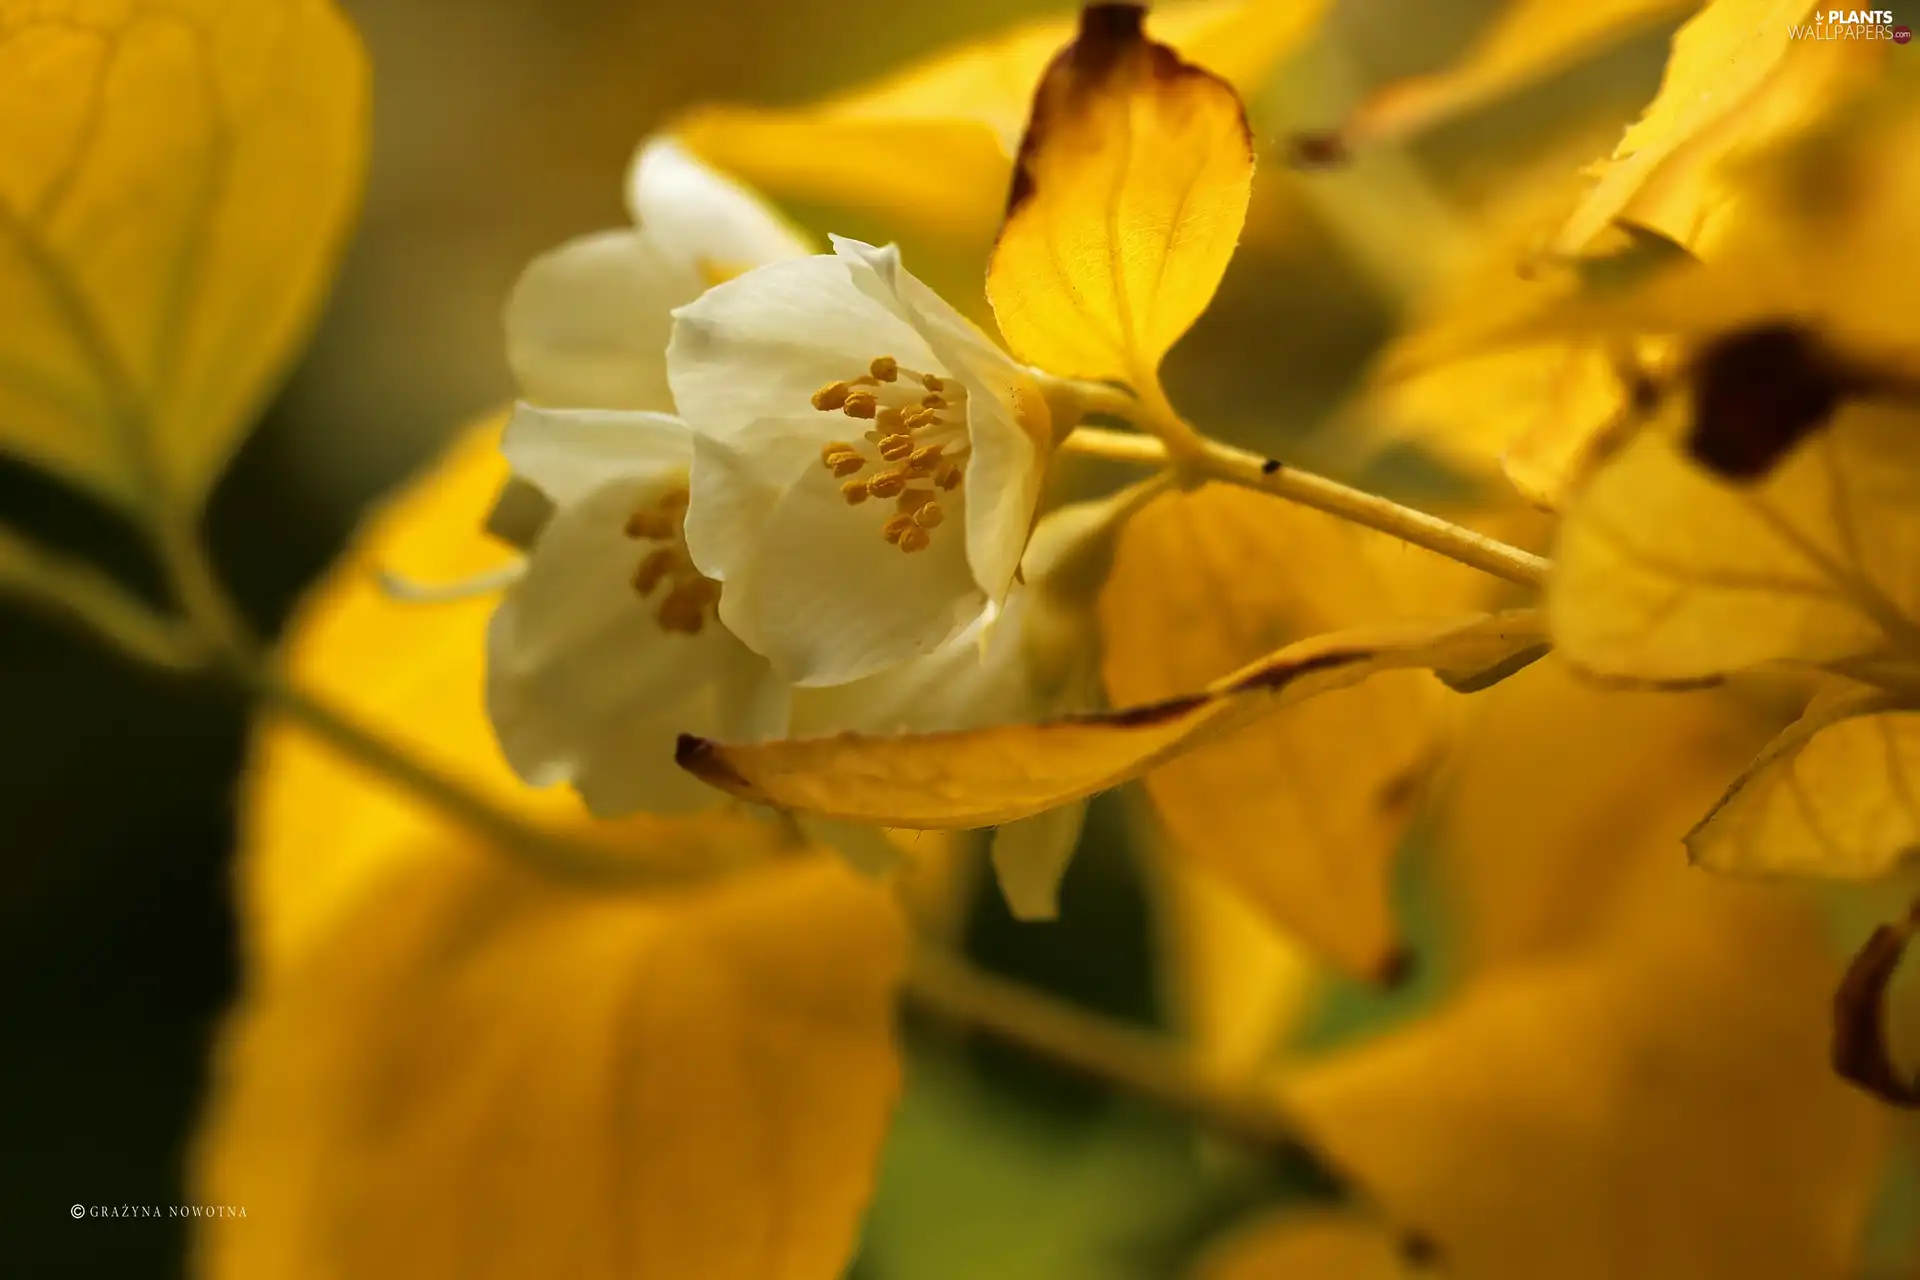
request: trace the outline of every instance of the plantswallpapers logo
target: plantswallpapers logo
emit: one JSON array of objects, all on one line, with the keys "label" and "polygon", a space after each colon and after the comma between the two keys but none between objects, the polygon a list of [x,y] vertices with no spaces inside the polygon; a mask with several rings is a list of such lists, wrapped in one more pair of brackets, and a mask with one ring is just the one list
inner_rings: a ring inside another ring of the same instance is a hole
[{"label": "plantswallpapers logo", "polygon": [[1912,34],[1909,27],[1895,24],[1893,12],[1886,10],[1852,10],[1831,9],[1812,13],[1813,21],[1791,28],[1790,37],[1795,40],[1885,40],[1904,45],[1910,41]]}]

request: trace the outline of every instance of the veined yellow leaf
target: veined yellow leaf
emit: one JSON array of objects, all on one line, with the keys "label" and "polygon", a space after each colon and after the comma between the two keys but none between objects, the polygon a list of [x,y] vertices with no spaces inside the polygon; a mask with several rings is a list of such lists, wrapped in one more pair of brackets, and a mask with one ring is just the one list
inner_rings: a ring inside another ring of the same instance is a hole
[{"label": "veined yellow leaf", "polygon": [[1676,404],[1661,429],[1645,429],[1571,504],[1562,523],[1548,598],[1556,642],[1574,662],[1605,674],[1659,680],[1694,680],[1775,661],[1796,661],[1868,677],[1920,663],[1920,512],[1911,499],[1920,488],[1915,414],[1887,403],[1842,400],[1788,330],[1761,330],[1729,340],[1724,365],[1695,373],[1692,404]]},{"label": "veined yellow leaf", "polygon": [[1624,708],[1608,692],[1580,685],[1549,660],[1469,704],[1435,868],[1476,946],[1462,985],[1428,1017],[1329,1053],[1286,1079],[1281,1092],[1310,1140],[1373,1195],[1388,1221],[1416,1229],[1431,1243],[1442,1273],[1486,1280],[1693,1280],[1704,1275],[1832,1280],[1855,1274],[1859,1235],[1880,1187],[1888,1133],[1884,1113],[1834,1077],[1825,1058],[1827,1011],[1839,965],[1806,905],[1770,889],[1695,874],[1681,856],[1680,834],[1758,734],[1721,693],[1629,694]]},{"label": "veined yellow leaf", "polygon": [[778,826],[737,815],[590,825],[572,792],[527,790],[500,759],[480,703],[486,596],[435,605],[397,602],[379,589],[382,570],[433,583],[499,568],[507,553],[479,532],[505,472],[494,423],[469,431],[445,460],[383,509],[301,611],[287,643],[286,679],[507,811],[603,842],[608,855],[679,867],[733,867],[668,891],[597,892],[541,880],[411,793],[346,761],[278,715],[260,724],[245,787],[240,870],[247,990],[226,1036],[193,1174],[197,1197],[250,1207],[248,1219],[206,1219],[196,1242],[201,1274],[213,1277],[665,1275],[831,1280],[845,1272],[900,1079],[891,1004],[904,960],[905,931],[890,893],[825,856],[798,857]]},{"label": "veined yellow leaf", "polygon": [[128,509],[197,508],[301,341],[325,292],[359,198],[366,141],[367,73],[357,38],[330,0],[7,0],[0,8],[0,288],[0,447]]},{"label": "veined yellow leaf", "polygon": [[1920,848],[1920,702],[1905,701],[1877,690],[1856,689],[1815,700],[1803,717],[1768,745],[1686,841],[1694,860],[1715,870],[1758,875],[1813,875],[1858,881],[1885,876]]},{"label": "veined yellow leaf", "polygon": [[[1073,34],[1073,20],[1064,16],[1033,21],[934,55],[875,82],[815,105],[783,110],[730,107],[699,108],[673,128],[701,157],[774,195],[869,209],[943,237],[985,243],[1001,214],[1015,151],[1043,69]],[[1156,35],[1245,91],[1259,86],[1278,59],[1298,44],[1320,17],[1325,0],[1192,0],[1155,7],[1151,20]]]},{"label": "veined yellow leaf", "polygon": [[1160,360],[1209,304],[1236,247],[1246,214],[1254,163],[1252,138],[1240,99],[1227,82],[1144,35],[1139,5],[1097,4],[1084,10],[1079,35],[1050,65],[1040,85],[1018,158],[1006,218],[990,261],[986,288],[1002,333],[1017,356],[1060,376],[1120,379],[1154,386]]},{"label": "veined yellow leaf", "polygon": [[728,1280],[837,1280],[848,1264],[901,1078],[891,1008],[905,953],[904,928],[886,890],[824,855],[787,860],[679,895],[608,895],[544,882],[444,828],[435,847],[390,847],[383,875],[289,966],[249,994],[224,1043],[194,1182],[196,1198],[248,1207],[247,1219],[206,1219],[197,1234],[198,1273],[211,1279],[453,1276],[484,1278],[696,1276]]},{"label": "veined yellow leaf", "polygon": [[[1392,963],[1398,937],[1388,902],[1391,858],[1411,809],[1418,776],[1435,751],[1442,689],[1419,671],[1390,674],[1298,704],[1154,768],[1143,781],[1172,845],[1167,856],[1191,860],[1236,889],[1272,921],[1351,972],[1373,976]],[[1193,492],[1164,494],[1127,523],[1101,601],[1103,672],[1111,700],[1124,706],[1149,703],[1206,685],[1289,640],[1407,616],[1363,550],[1363,534],[1344,521],[1243,489],[1211,484]]]},{"label": "veined yellow leaf", "polygon": [[1392,82],[1370,95],[1339,130],[1350,147],[1395,140],[1422,133],[1532,84],[1606,48],[1669,15],[1693,6],[1698,0],[1599,0],[1571,5],[1564,0],[1511,0],[1459,62],[1442,71]]},{"label": "veined yellow leaf", "polygon": [[974,828],[1012,821],[1117,785],[1184,751],[1251,723],[1267,713],[1391,670],[1431,669],[1449,681],[1470,685],[1524,653],[1543,648],[1542,618],[1528,609],[1467,619],[1379,626],[1321,636],[1287,646],[1203,691],[1112,711],[1035,724],[1002,725],[978,730],[897,736],[851,734],[753,744],[723,744],[688,735],[681,738],[678,762],[708,783],[751,802],[891,827],[930,829]]}]

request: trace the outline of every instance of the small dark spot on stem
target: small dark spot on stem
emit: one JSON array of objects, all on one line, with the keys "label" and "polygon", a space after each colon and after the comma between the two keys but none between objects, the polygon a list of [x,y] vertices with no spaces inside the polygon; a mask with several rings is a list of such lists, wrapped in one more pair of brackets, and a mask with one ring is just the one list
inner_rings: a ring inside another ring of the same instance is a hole
[{"label": "small dark spot on stem", "polygon": [[1324,170],[1343,167],[1351,161],[1352,154],[1342,134],[1335,130],[1296,132],[1288,138],[1285,151],[1287,165],[1297,170]]},{"label": "small dark spot on stem", "polygon": [[1269,476],[1276,474],[1283,469],[1283,463],[1277,459],[1269,458],[1261,464],[1261,474]]}]

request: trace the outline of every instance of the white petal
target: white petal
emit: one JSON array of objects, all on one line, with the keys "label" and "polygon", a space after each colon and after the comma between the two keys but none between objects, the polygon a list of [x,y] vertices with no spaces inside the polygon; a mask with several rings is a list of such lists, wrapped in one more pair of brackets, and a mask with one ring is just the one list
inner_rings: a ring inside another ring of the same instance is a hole
[{"label": "white petal", "polygon": [[534,483],[553,502],[563,505],[579,502],[612,479],[681,476],[692,466],[692,434],[683,422],[667,414],[586,409],[549,409],[523,403],[516,406],[502,437],[501,449],[516,475]]},{"label": "white petal", "polygon": [[674,757],[679,735],[684,732],[711,734],[718,724],[714,688],[705,685],[690,697],[664,710],[602,724],[571,782],[591,814],[599,818],[614,818],[634,813],[673,814],[703,811],[725,802],[725,797],[676,765]]},{"label": "white petal", "polygon": [[646,142],[636,155],[627,179],[628,204],[634,219],[655,242],[679,260],[694,264],[708,283],[716,283],[766,263],[809,255],[813,247],[765,202],[747,188],[703,164],[672,139],[658,138]]},{"label": "white petal", "polygon": [[977,583],[990,599],[1001,599],[1014,578],[1039,499],[1045,475],[1045,446],[1020,421],[1015,392],[1032,411],[1045,402],[1028,372],[963,315],[901,265],[897,247],[880,248],[842,237],[831,237],[836,254],[864,267],[875,284],[888,292],[894,310],[924,337],[944,371],[961,380],[969,393],[968,428],[974,450],[967,470],[968,555]]},{"label": "white petal", "polygon": [[725,439],[759,420],[815,413],[810,397],[825,384],[864,375],[874,357],[889,356],[921,372],[944,371],[922,339],[900,317],[858,287],[848,262],[828,254],[766,265],[712,289],[677,311],[666,359],[672,392],[680,413],[696,431]]},{"label": "white petal", "polygon": [[[794,684],[813,686],[845,683],[933,651],[967,625],[986,603],[966,567],[963,532],[952,522],[937,529],[929,549],[909,555],[883,540],[880,529],[892,506],[880,499],[852,508],[842,499],[839,480],[818,464],[819,436],[779,421],[763,421],[738,434],[729,446],[701,439],[697,445],[692,508],[708,507],[698,528],[690,525],[690,538],[709,533],[704,517],[725,509],[732,523],[720,548],[709,542],[695,557],[725,553],[725,587],[720,604],[720,617],[732,631]],[[765,459],[781,459],[787,474],[767,474]]]},{"label": "white petal", "polygon": [[[819,466],[820,450],[830,437],[817,435],[818,424],[808,418],[753,423],[730,444],[705,434],[695,434],[691,486],[692,499],[684,528],[690,554],[702,573],[724,584],[754,556],[766,517],[786,487],[795,482],[806,468]],[[728,605],[723,593],[723,617]]]},{"label": "white petal", "polygon": [[550,405],[618,409],[672,411],[664,360],[673,309],[698,297],[705,284],[689,261],[676,259],[635,231],[609,231],[577,238],[534,260],[520,276],[507,306],[505,318],[509,362],[524,399]]},{"label": "white petal", "polygon": [[[629,512],[658,496],[673,479],[617,479],[555,513],[528,562],[526,575],[509,593],[489,624],[486,703],[503,751],[516,772],[538,786],[560,781],[673,772],[671,736],[662,755],[651,749],[662,729],[645,727],[664,717],[680,730],[714,732],[710,682],[738,658],[739,643],[715,624],[693,637],[660,629],[653,606],[634,593],[629,580],[649,545],[625,538],[622,527]],[[589,802],[611,813],[610,794],[629,794],[615,786]]]},{"label": "white petal", "polygon": [[788,736],[793,700],[793,686],[777,675],[768,661],[741,645],[735,645],[735,656],[717,682],[717,709],[720,737],[731,742],[767,741]]},{"label": "white petal", "polygon": [[990,859],[1012,916],[1021,921],[1050,921],[1058,916],[1058,888],[1076,848],[1087,811],[1085,800],[1072,802],[995,829],[991,840]]},{"label": "white petal", "polygon": [[976,728],[1036,719],[1056,709],[1040,705],[1027,661],[1023,630],[1029,593],[1016,589],[1005,610],[995,615],[985,610],[959,633],[933,653],[850,684],[802,691],[794,706],[795,734],[813,735],[846,730],[887,734]]}]

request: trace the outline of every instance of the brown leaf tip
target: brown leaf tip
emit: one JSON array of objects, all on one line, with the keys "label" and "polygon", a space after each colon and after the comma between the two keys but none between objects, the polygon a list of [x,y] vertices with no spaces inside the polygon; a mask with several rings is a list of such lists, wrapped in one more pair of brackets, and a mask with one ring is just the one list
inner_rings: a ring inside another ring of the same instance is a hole
[{"label": "brown leaf tip", "polygon": [[1751,482],[1763,479],[1796,445],[1830,420],[1844,397],[1855,387],[1845,369],[1809,330],[1789,322],[1772,321],[1716,337],[1692,361],[1692,418],[1686,443],[1688,452],[1699,464],[1728,481]]},{"label": "brown leaf tip", "polygon": [[[1032,160],[1053,132],[1057,117],[1082,115],[1097,96],[1110,90],[1110,83],[1123,74],[1141,74],[1149,83],[1168,85],[1197,76],[1216,83],[1238,101],[1238,95],[1225,80],[1183,60],[1172,48],[1151,39],[1145,32],[1146,5],[1130,3],[1089,4],[1082,8],[1077,36],[1049,64],[1040,81],[1016,160],[1006,208],[1008,219],[1032,198],[1035,186]],[[1247,147],[1252,152],[1251,130],[1246,130]]]},{"label": "brown leaf tip", "polygon": [[1920,1108],[1920,1082],[1903,1078],[1891,1057],[1885,1023],[1887,990],[1909,942],[1920,925],[1920,903],[1914,905],[1903,920],[1876,928],[1849,966],[1834,995],[1831,1058],[1834,1069],[1842,1077],[1884,1101],[1908,1109]]},{"label": "brown leaf tip", "polygon": [[726,758],[722,744],[693,734],[681,733],[676,740],[675,764],[708,784],[737,795],[751,798],[755,791],[751,783],[740,774]]}]

